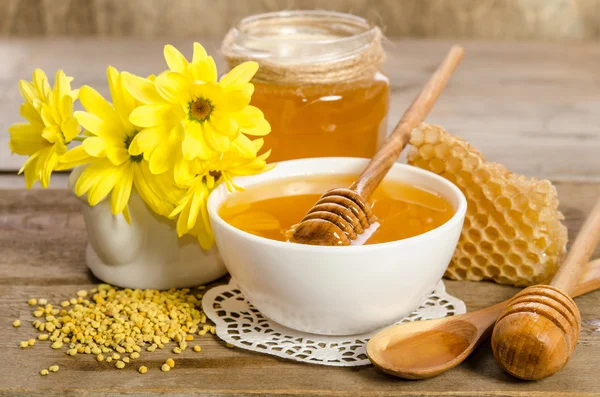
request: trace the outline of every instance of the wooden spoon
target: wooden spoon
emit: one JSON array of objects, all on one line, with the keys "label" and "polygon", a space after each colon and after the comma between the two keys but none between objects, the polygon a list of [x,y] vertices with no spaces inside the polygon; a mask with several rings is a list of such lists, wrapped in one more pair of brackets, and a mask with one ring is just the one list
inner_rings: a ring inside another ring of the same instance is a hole
[{"label": "wooden spoon", "polygon": [[316,245],[348,245],[374,223],[375,219],[367,202],[370,196],[380,183],[397,159],[409,140],[412,130],[422,122],[445,87],[449,79],[464,55],[464,50],[460,47],[454,46],[398,123],[390,137],[369,163],[358,179],[350,188],[337,188],[325,193],[307,214],[295,229],[290,241],[297,243]]},{"label": "wooden spoon", "polygon": [[[376,334],[367,344],[367,354],[375,366],[387,373],[406,379],[423,379],[433,377],[455,367],[461,363],[485,340],[490,336],[495,322],[508,305],[512,299],[510,299],[490,307],[465,314],[439,319],[407,323],[390,327]],[[587,271],[573,292],[572,296],[577,297],[600,288],[600,258],[588,264]]]},{"label": "wooden spoon", "polygon": [[567,363],[575,348],[579,339],[581,320],[579,311],[573,299],[569,297],[583,271],[585,262],[589,259],[600,239],[600,197],[595,206],[582,227],[570,250],[568,255],[549,285],[539,285],[526,288],[515,296],[497,320],[492,336],[492,348],[495,356],[502,368],[515,377],[528,380],[538,380],[556,373]]}]

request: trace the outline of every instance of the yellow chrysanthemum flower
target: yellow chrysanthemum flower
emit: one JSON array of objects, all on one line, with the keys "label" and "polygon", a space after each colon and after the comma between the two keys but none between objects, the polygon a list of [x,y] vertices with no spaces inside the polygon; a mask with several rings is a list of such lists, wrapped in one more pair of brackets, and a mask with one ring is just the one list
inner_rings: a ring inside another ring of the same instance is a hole
[{"label": "yellow chrysanthemum flower", "polygon": [[191,165],[191,172],[196,174],[189,184],[187,192],[182,197],[177,206],[170,215],[171,219],[177,217],[177,233],[181,236],[188,233],[197,237],[200,244],[203,248],[208,249],[214,244],[214,240],[206,206],[208,197],[217,182],[223,182],[231,190],[240,188],[233,183],[232,178],[237,176],[258,174],[272,168],[273,166],[266,166],[266,160],[271,152],[269,151],[260,156],[256,156],[263,144],[262,138],[250,142],[254,155],[251,159],[247,157],[233,146],[231,150],[222,154],[219,159],[213,162],[196,162]]},{"label": "yellow chrysanthemum flower", "polygon": [[172,212],[174,205],[179,199],[181,192],[175,185],[170,174],[156,175],[150,173],[149,166],[142,155],[130,155],[129,150],[132,141],[138,132],[137,128],[129,121],[130,114],[139,104],[124,87],[122,74],[113,67],[108,67],[107,74],[113,104],[106,101],[99,93],[89,86],[83,86],[80,90],[80,101],[86,111],[75,112],[75,116],[86,130],[88,135],[80,146],[69,151],[62,160],[65,168],[80,164],[90,163],[79,176],[75,186],[75,192],[79,197],[87,193],[89,205],[94,206],[111,193],[111,210],[114,215],[121,213],[129,220],[127,206],[133,187],[138,192],[143,200],[158,214],[167,216]]},{"label": "yellow chrysanthemum flower", "polygon": [[53,89],[49,84],[46,74],[40,69],[36,69],[33,73],[33,78],[32,82],[21,80],[19,86],[21,94],[25,101],[20,108],[20,113],[29,123],[15,123],[9,127],[10,140],[9,147],[13,153],[30,156],[18,173],[25,173],[26,187],[31,188],[37,179],[44,188],[48,187],[52,171],[56,169],[60,158],[67,150],[67,144],[79,134],[80,127],[77,121],[73,116],[73,103],[77,97],[77,91],[71,89],[72,77],[67,77],[63,71],[59,70],[56,74]]},{"label": "yellow chrysanthemum flower", "polygon": [[[200,44],[195,43],[193,58],[191,63],[176,49],[169,45],[165,47],[165,57],[169,70],[161,74],[153,81],[130,75],[127,79],[128,88],[134,97],[144,104],[132,112],[129,120],[140,128],[140,132],[134,139],[129,152],[134,155],[142,154],[149,160],[152,173],[162,173],[178,162],[197,159],[207,160],[213,157],[214,152],[227,152],[234,141],[240,154],[250,157],[254,154],[250,139],[238,140],[240,133],[256,136],[267,135],[270,131],[270,126],[259,109],[249,105],[253,88],[250,81],[259,66],[254,62],[247,62],[239,65],[218,81],[216,68],[212,59]],[[182,182],[179,178],[183,174],[176,172],[177,182]]]}]

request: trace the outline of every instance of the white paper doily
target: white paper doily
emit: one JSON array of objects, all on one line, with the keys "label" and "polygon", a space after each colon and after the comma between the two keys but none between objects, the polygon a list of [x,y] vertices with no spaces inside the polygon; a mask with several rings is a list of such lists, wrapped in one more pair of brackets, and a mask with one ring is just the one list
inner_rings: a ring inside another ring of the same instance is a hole
[{"label": "white paper doily", "polygon": [[[204,312],[216,325],[217,336],[226,342],[240,348],[277,356],[297,361],[330,366],[358,366],[370,364],[366,352],[366,343],[379,329],[365,334],[346,336],[327,336],[305,333],[285,327],[265,317],[245,299],[232,278],[228,284],[211,288],[203,297],[202,304]],[[439,318],[465,313],[466,309],[464,302],[446,292],[444,284],[441,280],[436,288],[415,311],[394,324]]]}]

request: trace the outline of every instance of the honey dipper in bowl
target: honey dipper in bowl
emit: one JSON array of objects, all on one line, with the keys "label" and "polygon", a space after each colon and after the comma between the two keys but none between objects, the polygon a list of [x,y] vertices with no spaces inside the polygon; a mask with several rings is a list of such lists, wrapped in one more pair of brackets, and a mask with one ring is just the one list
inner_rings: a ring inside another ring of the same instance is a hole
[{"label": "honey dipper in bowl", "polygon": [[368,204],[368,200],[393,165],[408,142],[412,131],[416,127],[422,122],[445,87],[450,77],[464,56],[464,49],[458,46],[453,46],[441,64],[407,110],[388,139],[369,163],[357,180],[348,188],[336,188],[325,193],[321,198],[310,210],[294,230],[290,242],[313,245],[336,246],[340,245],[347,246],[367,229],[377,222]]}]

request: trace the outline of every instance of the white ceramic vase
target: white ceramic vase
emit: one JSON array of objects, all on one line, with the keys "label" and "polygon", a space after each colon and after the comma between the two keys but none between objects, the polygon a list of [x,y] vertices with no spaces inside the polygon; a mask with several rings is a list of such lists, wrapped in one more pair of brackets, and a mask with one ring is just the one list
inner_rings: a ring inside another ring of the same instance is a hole
[{"label": "white ceramic vase", "polygon": [[[188,235],[178,238],[174,221],[155,214],[133,190],[129,205],[132,224],[128,224],[122,215],[112,215],[110,208],[110,200],[105,200],[93,207],[88,205],[86,197],[80,198],[84,204],[83,212],[89,240],[86,252],[87,265],[94,275],[105,282],[124,288],[155,289],[163,289],[191,287],[207,283],[222,277],[227,271],[215,246],[209,251],[203,250],[195,238]],[[70,182],[72,186],[78,174],[77,170],[73,172]]]}]

